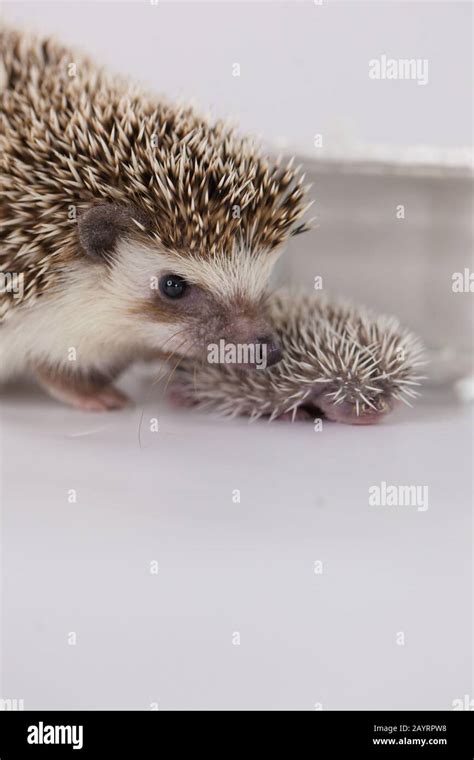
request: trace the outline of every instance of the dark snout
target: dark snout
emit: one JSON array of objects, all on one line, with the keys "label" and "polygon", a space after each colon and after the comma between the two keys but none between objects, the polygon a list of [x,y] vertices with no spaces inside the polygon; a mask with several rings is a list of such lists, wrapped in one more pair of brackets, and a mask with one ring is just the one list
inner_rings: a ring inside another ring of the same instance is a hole
[{"label": "dark snout", "polygon": [[[283,357],[278,340],[265,316],[260,313],[258,314],[234,315],[225,326],[221,337],[229,347],[226,360],[242,368],[266,368],[274,365]],[[232,355],[232,345],[236,349]]]}]

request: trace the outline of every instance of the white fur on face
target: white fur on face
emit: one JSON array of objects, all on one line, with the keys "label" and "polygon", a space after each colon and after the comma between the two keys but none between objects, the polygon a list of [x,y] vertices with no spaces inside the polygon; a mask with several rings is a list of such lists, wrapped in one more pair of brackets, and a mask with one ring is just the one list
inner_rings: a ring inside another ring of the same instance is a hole
[{"label": "white fur on face", "polygon": [[257,302],[264,292],[268,283],[269,277],[280,252],[274,252],[263,254],[255,254],[245,249],[237,249],[232,256],[222,255],[217,255],[205,260],[192,257],[181,257],[176,259],[180,274],[190,282],[195,283],[208,290],[225,304],[231,303],[235,298],[243,298],[251,302]]},{"label": "white fur on face", "polygon": [[[42,364],[70,371],[77,368],[104,371],[113,364],[128,363],[148,349],[192,355],[196,349],[187,338],[186,323],[153,321],[132,313],[140,300],[150,298],[152,283],[164,273],[176,273],[208,290],[225,305],[238,296],[253,301],[262,295],[270,272],[278,254],[256,256],[246,251],[237,251],[234,257],[217,257],[208,261],[184,256],[168,255],[150,247],[122,240],[115,254],[116,262],[112,269],[105,270],[103,263],[84,262],[72,267],[64,285],[31,307],[20,308],[0,329],[0,379],[22,373],[27,367]],[[69,357],[75,352],[75,364]]]},{"label": "white fur on face", "polygon": [[274,251],[262,254],[256,254],[246,249],[236,249],[233,255],[217,255],[205,260],[192,255],[168,254],[144,245],[122,241],[119,245],[116,253],[117,263],[113,277],[115,292],[121,291],[125,298],[135,289],[135,298],[138,292],[146,296],[150,294],[150,282],[160,274],[171,273],[176,274],[208,291],[226,306],[235,298],[244,298],[250,302],[258,300],[264,292],[271,272],[281,251]]}]

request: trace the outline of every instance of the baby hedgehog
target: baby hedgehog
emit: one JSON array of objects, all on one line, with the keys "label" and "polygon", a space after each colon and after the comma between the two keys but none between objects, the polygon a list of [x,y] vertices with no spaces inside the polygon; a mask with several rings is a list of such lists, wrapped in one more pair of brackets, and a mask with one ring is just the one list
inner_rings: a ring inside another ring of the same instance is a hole
[{"label": "baby hedgehog", "polygon": [[189,108],[182,108],[153,98],[93,67],[90,63],[49,39],[41,40],[9,29],[0,31],[0,382],[18,374],[32,373],[52,395],[81,408],[100,409],[121,407],[127,400],[110,382],[136,358],[204,355],[207,344],[216,340],[265,345],[272,364],[281,356],[266,315],[266,283],[284,242],[307,227],[300,220],[307,207],[300,170],[267,161],[249,139],[241,138],[221,122],[211,124]]},{"label": "baby hedgehog", "polygon": [[323,416],[331,420],[353,424],[369,424],[378,421],[391,410],[397,401],[409,402],[418,395],[415,389],[422,378],[417,371],[423,363],[423,347],[418,338],[400,326],[396,318],[375,315],[369,310],[314,294],[304,294],[296,298],[283,291],[273,296],[270,305],[272,325],[283,352],[283,361],[269,369],[258,369],[250,373],[229,364],[204,364],[200,366],[186,360],[177,371],[171,393],[173,400],[208,410],[213,410],[225,416],[248,415],[253,419],[261,417],[299,419]]}]

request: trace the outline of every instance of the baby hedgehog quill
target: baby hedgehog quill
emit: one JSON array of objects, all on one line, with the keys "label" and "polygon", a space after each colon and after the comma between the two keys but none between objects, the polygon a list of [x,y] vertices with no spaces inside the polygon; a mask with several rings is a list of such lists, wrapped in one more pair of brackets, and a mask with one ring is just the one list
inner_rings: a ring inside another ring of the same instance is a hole
[{"label": "baby hedgehog quill", "polygon": [[249,415],[253,420],[261,417],[293,419],[315,418],[321,415],[331,420],[353,424],[369,424],[378,421],[389,412],[398,400],[407,403],[418,395],[416,388],[422,379],[417,370],[423,363],[423,347],[418,338],[400,326],[396,318],[376,315],[366,309],[312,294],[295,297],[283,291],[273,295],[270,305],[271,322],[283,351],[283,360],[274,367],[247,372],[228,364],[207,364],[198,366],[187,360],[179,368],[170,396],[176,401],[217,412],[224,416]]},{"label": "baby hedgehog quill", "polygon": [[100,410],[122,406],[127,400],[110,383],[134,359],[178,356],[204,356],[207,344],[219,340],[266,345],[270,364],[282,356],[266,316],[266,284],[273,265],[288,238],[307,229],[301,218],[308,206],[300,170],[266,159],[250,139],[240,137],[222,122],[211,123],[191,109],[170,104],[107,75],[84,58],[49,39],[38,39],[15,30],[1,29],[0,34],[0,382],[20,374],[31,373],[51,395],[81,408]]}]

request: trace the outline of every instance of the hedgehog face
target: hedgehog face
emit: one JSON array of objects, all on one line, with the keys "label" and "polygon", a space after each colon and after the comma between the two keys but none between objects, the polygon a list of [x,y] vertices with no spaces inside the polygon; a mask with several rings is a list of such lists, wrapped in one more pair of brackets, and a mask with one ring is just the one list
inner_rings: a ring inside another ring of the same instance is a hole
[{"label": "hedgehog face", "polygon": [[[143,312],[146,316],[146,328],[154,333],[155,337],[159,337],[163,323],[175,327],[176,339],[172,348],[180,352],[179,345],[187,348],[183,351],[186,355],[204,356],[220,342],[229,347],[241,348],[241,353],[245,358],[239,360],[236,353],[234,364],[255,366],[258,361],[255,357],[257,346],[263,357],[265,366],[274,365],[282,356],[266,314],[266,301],[264,293],[259,298],[243,293],[227,298],[219,291],[214,289],[211,283],[201,279],[190,280],[181,274],[167,273],[151,278],[158,283],[158,289],[152,288],[151,296],[143,306]],[[244,347],[248,348],[250,353],[243,351]]]},{"label": "hedgehog face", "polygon": [[141,233],[142,221],[134,228],[130,223],[130,213],[119,207],[105,205],[94,207],[81,216],[79,222],[79,237],[83,249],[90,257],[107,265],[107,275],[104,286],[114,303],[113,311],[121,324],[127,318],[131,332],[148,350],[205,358],[211,347],[223,342],[226,347],[234,347],[235,364],[239,366],[271,366],[281,359],[281,353],[267,316],[265,288],[277,254],[256,255],[244,249],[236,249],[230,254],[215,254],[206,258],[185,252],[167,251]]},{"label": "hedgehog face", "polygon": [[[253,270],[243,254],[235,261],[222,258],[205,262],[153,252],[145,253],[142,248],[141,254],[143,262],[148,261],[148,274],[149,292],[145,298],[140,299],[138,311],[134,307],[134,312],[142,321],[142,328],[148,339],[157,348],[184,354],[204,357],[212,347],[221,342],[237,349],[235,364],[255,366],[256,348],[267,366],[275,364],[282,356],[266,313],[265,281],[256,261]],[[166,333],[165,344],[162,340],[164,327]],[[246,356],[242,361],[237,356]],[[137,291],[141,288],[137,282]]]}]

